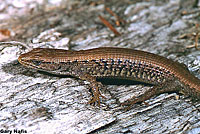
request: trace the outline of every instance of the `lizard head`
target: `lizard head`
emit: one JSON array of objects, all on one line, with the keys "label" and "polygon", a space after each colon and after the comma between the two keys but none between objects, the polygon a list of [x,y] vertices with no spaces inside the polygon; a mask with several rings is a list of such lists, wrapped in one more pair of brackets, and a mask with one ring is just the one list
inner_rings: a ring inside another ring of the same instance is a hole
[{"label": "lizard head", "polygon": [[[18,61],[23,65],[29,68],[31,68],[43,71],[54,71],[60,69],[59,62],[55,57],[57,54],[56,49],[42,48],[36,48],[27,53],[25,53],[19,56]],[[67,50],[64,50],[62,51],[66,53]]]}]

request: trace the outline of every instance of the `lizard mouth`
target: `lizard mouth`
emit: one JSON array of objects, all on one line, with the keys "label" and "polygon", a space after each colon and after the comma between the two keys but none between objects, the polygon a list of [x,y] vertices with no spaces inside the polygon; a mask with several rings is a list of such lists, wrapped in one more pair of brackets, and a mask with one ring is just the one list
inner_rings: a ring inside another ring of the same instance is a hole
[{"label": "lizard mouth", "polygon": [[24,58],[23,60],[23,55],[20,55],[18,58],[18,62],[23,65],[27,66],[28,65],[27,62],[25,62]]}]

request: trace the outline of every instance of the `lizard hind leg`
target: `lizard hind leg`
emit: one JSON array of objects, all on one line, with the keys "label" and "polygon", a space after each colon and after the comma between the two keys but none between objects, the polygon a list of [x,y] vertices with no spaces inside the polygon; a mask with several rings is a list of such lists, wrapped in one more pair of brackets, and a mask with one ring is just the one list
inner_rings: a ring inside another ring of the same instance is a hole
[{"label": "lizard hind leg", "polygon": [[89,100],[88,104],[94,104],[96,101],[98,104],[99,107],[100,105],[100,97],[105,98],[107,97],[105,97],[101,94],[100,89],[104,88],[102,87],[104,86],[100,83],[102,82],[97,82],[96,79],[97,78],[86,73],[84,73],[79,77],[81,80],[85,80],[89,82],[90,82],[89,88],[90,86],[92,93],[92,97],[90,101]]},{"label": "lizard hind leg", "polygon": [[149,89],[144,93],[138,96],[139,97],[134,97],[130,99],[124,103],[122,103],[123,106],[127,105],[129,106],[125,109],[128,110],[132,107],[131,106],[133,105],[140,102],[144,102],[144,101],[149,99],[154,96],[157,95],[164,93],[171,92],[179,92],[181,89],[182,88],[178,82],[179,81],[173,80],[169,80],[171,81],[167,81],[164,83],[159,85],[155,85],[155,86]]}]

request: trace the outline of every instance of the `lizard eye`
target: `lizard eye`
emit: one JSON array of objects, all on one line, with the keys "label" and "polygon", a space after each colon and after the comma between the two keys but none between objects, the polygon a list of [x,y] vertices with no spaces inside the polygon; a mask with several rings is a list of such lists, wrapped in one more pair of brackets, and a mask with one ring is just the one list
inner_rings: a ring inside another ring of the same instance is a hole
[{"label": "lizard eye", "polygon": [[32,63],[37,66],[39,66],[42,62],[41,61],[33,60],[32,59]]}]

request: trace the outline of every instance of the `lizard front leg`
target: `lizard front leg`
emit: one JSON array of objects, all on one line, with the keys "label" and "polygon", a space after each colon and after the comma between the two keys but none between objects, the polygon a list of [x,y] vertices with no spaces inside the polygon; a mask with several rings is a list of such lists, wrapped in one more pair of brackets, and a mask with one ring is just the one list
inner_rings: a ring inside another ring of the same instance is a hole
[{"label": "lizard front leg", "polygon": [[101,82],[97,82],[96,79],[97,78],[86,73],[81,74],[79,77],[81,80],[85,80],[91,83],[89,84],[91,85],[89,85],[92,90],[92,99],[87,103],[90,104],[97,102],[98,104],[99,107],[100,105],[100,97],[105,98],[100,92],[100,89],[104,88],[103,87],[102,83]]}]

